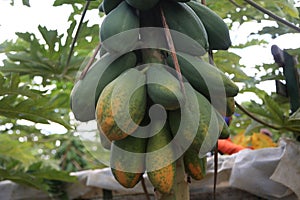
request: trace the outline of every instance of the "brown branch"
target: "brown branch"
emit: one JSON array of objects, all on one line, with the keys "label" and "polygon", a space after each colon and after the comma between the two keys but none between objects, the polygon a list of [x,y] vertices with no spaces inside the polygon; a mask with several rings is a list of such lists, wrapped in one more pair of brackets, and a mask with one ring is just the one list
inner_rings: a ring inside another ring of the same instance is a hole
[{"label": "brown branch", "polygon": [[177,74],[180,84],[182,93],[183,93],[186,98],[185,87],[184,89],[183,79],[180,68],[178,60],[176,53],[175,47],[173,42],[170,30],[165,17],[162,7],[160,7],[160,9],[162,20],[163,25],[165,32],[165,34],[169,48],[171,52],[172,59],[174,63],[174,64]]},{"label": "brown branch", "polygon": [[272,12],[262,7],[253,1],[251,0],[243,0],[255,8],[264,13],[268,15],[272,18],[281,23],[297,31],[298,32],[300,32],[300,27],[295,26],[294,24],[284,19],[283,19]]},{"label": "brown branch", "polygon": [[278,130],[281,128],[270,124],[269,124],[253,115],[252,113],[247,110],[242,106],[236,102],[235,101],[235,105],[243,112],[251,118],[256,121],[260,123],[265,126],[269,127],[273,129]]},{"label": "brown branch", "polygon": [[250,112],[247,110],[242,106],[236,102],[235,103],[235,104],[238,108],[252,119],[263,125],[273,129],[278,130],[284,129],[292,132],[297,132],[300,130],[296,129],[289,127],[284,127],[276,126],[269,124],[262,120],[258,118]]},{"label": "brown branch", "polygon": [[101,47],[101,43],[100,41],[96,48],[92,56],[82,72],[79,78],[80,80],[84,79],[85,76],[88,71],[93,63],[97,54]]},{"label": "brown branch", "polygon": [[232,4],[238,8],[243,8],[241,6],[237,4],[234,0],[229,0]]}]

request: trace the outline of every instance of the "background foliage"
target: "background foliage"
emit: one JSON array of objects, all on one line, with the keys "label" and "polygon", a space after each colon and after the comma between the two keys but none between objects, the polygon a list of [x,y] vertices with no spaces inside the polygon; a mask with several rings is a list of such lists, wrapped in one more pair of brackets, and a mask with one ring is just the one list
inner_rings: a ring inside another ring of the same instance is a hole
[{"label": "background foliage", "polygon": [[[70,26],[66,30],[64,34],[59,35],[57,30],[50,30],[46,27],[38,26],[39,33],[15,33],[19,38],[15,41],[6,41],[0,45],[0,53],[5,54],[6,58],[0,68],[0,180],[10,180],[37,188],[48,192],[53,195],[64,197],[64,193],[60,186],[65,182],[77,181],[68,172],[101,167],[104,166],[87,151],[79,138],[76,128],[79,124],[74,119],[69,107],[70,93],[79,70],[87,61],[98,42],[99,24],[88,26],[88,21],[84,21],[73,53],[70,61],[67,65],[70,48],[78,22],[77,17],[82,13],[85,1],[79,0],[74,1],[65,0],[54,0],[53,6],[71,5],[73,9],[69,17]],[[276,64],[265,64],[255,67],[260,71],[264,71],[264,75],[251,77],[246,73],[246,67],[240,64],[241,57],[231,51],[219,51],[214,54],[216,64],[242,86],[241,93],[248,92],[255,93],[261,101],[255,101],[243,102],[243,108],[250,112],[265,124],[260,123],[252,119],[241,110],[237,110],[230,127],[234,135],[244,130],[246,135],[257,131],[261,128],[269,128],[274,134],[275,142],[281,137],[292,137],[291,132],[300,132],[300,110],[291,117],[289,99],[257,88],[257,84],[266,81],[285,80],[282,71]],[[274,20],[251,6],[245,0],[207,0],[207,5],[225,19],[231,29],[236,24],[240,25],[252,21],[260,23],[264,20]],[[299,8],[295,7],[295,1],[289,0],[266,0],[262,1],[258,0],[256,2],[262,7],[291,22],[299,27]],[[275,38],[287,33],[294,33],[294,30],[278,22],[276,26],[267,26],[257,33],[249,33],[261,36],[267,34]],[[269,43],[260,36],[253,39],[249,39],[247,43],[234,46],[230,49],[242,49],[256,45],[263,45]],[[54,126],[64,127],[65,133],[59,134],[52,130],[48,131],[40,127],[42,123]],[[98,9],[101,0],[91,1],[90,9]],[[293,55],[300,55],[300,48],[288,51]],[[24,6],[30,6],[30,0],[23,0]],[[41,34],[42,38],[38,39],[37,34]]]}]

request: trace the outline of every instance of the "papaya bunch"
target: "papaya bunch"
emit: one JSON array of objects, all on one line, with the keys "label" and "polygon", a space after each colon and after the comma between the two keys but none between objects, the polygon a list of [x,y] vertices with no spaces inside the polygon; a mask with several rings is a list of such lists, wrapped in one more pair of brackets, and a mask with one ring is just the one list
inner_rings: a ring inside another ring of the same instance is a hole
[{"label": "papaya bunch", "polygon": [[[231,44],[228,28],[221,18],[214,12],[197,1],[179,0],[104,0],[98,8],[107,15],[102,23],[99,35],[102,45],[100,52],[100,57],[84,75],[75,84],[71,94],[71,108],[76,119],[83,122],[96,119],[102,145],[111,150],[110,161],[110,166],[115,179],[126,188],[133,188],[142,178],[143,174],[147,173],[149,179],[155,188],[162,193],[171,193],[174,185],[176,170],[176,162],[182,158],[186,173],[196,180],[200,180],[205,176],[206,166],[206,159],[205,154],[213,148],[219,137],[224,138],[229,137],[229,131],[222,117],[232,115],[234,111],[234,98],[239,92],[237,85],[224,73],[215,66],[205,61],[202,56],[212,50],[227,50]],[[168,40],[166,36],[170,36],[172,41]],[[175,47],[175,51],[169,48],[171,46]]]}]

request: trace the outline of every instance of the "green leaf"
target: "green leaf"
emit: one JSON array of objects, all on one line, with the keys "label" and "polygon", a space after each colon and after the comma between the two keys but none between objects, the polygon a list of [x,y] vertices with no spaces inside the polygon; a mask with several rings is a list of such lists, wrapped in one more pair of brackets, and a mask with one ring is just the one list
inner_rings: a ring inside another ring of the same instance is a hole
[{"label": "green leaf", "polygon": [[15,105],[11,104],[8,104],[6,100],[8,98],[6,97],[5,97],[0,100],[0,112],[2,116],[5,116],[10,118],[19,119],[24,119],[38,123],[50,124],[49,123],[49,121],[55,122],[62,125],[67,129],[71,129],[71,127],[69,123],[62,119],[59,113],[57,113],[53,110],[44,106],[41,101],[43,99],[36,100],[28,99],[21,101]]},{"label": "green leaf", "polygon": [[0,177],[4,180],[10,180],[17,183],[28,186],[45,191],[48,191],[49,187],[49,186],[43,183],[43,180],[39,179],[37,179],[33,176],[21,171],[13,171],[2,169],[0,167]]},{"label": "green leaf", "polygon": [[263,98],[266,108],[271,115],[272,117],[271,119],[281,125],[282,123],[283,125],[284,116],[284,112],[280,109],[280,105],[275,102],[270,96],[266,95],[265,94],[264,100]]},{"label": "green leaf", "polygon": [[31,174],[37,177],[50,180],[57,180],[67,182],[76,182],[78,177],[72,176],[71,177],[69,172],[65,171],[56,170],[50,167],[44,167],[38,170],[33,171],[35,172],[31,172]]},{"label": "green leaf", "polygon": [[58,36],[57,30],[49,30],[45,27],[43,27],[39,25],[38,28],[44,39],[49,48],[50,53],[55,51],[54,47],[55,49],[55,44],[60,41],[60,40],[62,36]]},{"label": "green leaf", "polygon": [[241,57],[233,53],[226,51],[217,51],[214,55],[214,60],[216,64],[216,66],[224,72],[226,72],[229,74],[233,74],[234,76],[233,80],[238,82],[241,81],[249,80],[251,78],[245,74],[242,69],[242,66],[238,64]]},{"label": "green leaf", "polygon": [[300,108],[290,116],[288,120],[292,121],[293,120],[300,120]]},{"label": "green leaf", "polygon": [[78,3],[82,4],[84,2],[81,0],[55,0],[55,1],[53,5],[54,6],[61,6],[65,4],[72,4],[73,6],[74,3]]},{"label": "green leaf", "polygon": [[23,4],[24,5],[30,7],[30,5],[29,0],[22,0]]},{"label": "green leaf", "polygon": [[285,13],[291,16],[291,17],[298,18],[299,18],[299,13],[297,9],[294,4],[295,4],[295,1],[291,0],[275,0],[274,3],[276,3],[280,8]]},{"label": "green leaf", "polygon": [[18,141],[10,138],[9,135],[4,134],[0,134],[0,147],[1,145],[0,152],[0,156],[3,156],[15,159],[16,160],[20,161],[26,166],[27,164],[27,166],[35,161],[36,161],[36,159],[31,152],[32,147],[27,143],[21,143]]}]

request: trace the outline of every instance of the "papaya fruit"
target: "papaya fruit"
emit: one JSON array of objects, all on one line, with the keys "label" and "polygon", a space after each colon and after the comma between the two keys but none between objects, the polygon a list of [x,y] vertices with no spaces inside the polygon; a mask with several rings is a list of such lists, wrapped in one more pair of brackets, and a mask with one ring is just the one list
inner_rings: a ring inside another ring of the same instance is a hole
[{"label": "papaya fruit", "polygon": [[103,9],[103,10],[106,15],[110,13],[109,12],[116,8],[123,0],[104,0],[102,1]]},{"label": "papaya fruit", "polygon": [[167,124],[160,130],[157,132],[156,122],[152,122],[151,133],[153,135],[153,131],[158,133],[148,139],[147,148],[146,163],[146,167],[147,175],[150,181],[155,188],[162,193],[170,193],[174,183],[175,179],[176,167],[175,152],[175,147],[170,143],[172,140],[172,136],[170,132],[169,128]]},{"label": "papaya fruit", "polygon": [[[216,97],[223,95],[229,97],[233,97],[237,95],[239,91],[238,86],[223,72],[216,67],[208,63],[197,57],[193,56],[183,53],[177,53],[178,61],[181,68],[181,72],[186,79],[196,90],[204,95],[208,98],[211,96]],[[173,60],[172,62],[171,56],[167,56],[167,62],[170,66],[174,67]]]},{"label": "papaya fruit", "polygon": [[231,41],[228,27],[221,17],[218,15],[213,11],[206,6],[196,1],[191,1],[186,4],[193,9],[193,10],[200,19],[202,22],[204,26],[208,36],[209,48],[212,50],[227,50],[231,45]]},{"label": "papaya fruit", "polygon": [[227,100],[226,103],[226,114],[225,116],[229,117],[233,115],[235,111],[235,101],[234,97],[229,97],[225,100]]},{"label": "papaya fruit", "polygon": [[99,97],[96,108],[96,118],[98,126],[100,129],[107,137],[110,141],[123,139],[134,132],[138,127],[144,117],[146,106],[146,87],[145,85],[146,79],[145,75],[141,72],[135,69],[129,69],[123,73],[105,87]]},{"label": "papaya fruit", "polygon": [[102,75],[99,79],[96,90],[95,97],[95,106],[101,93],[107,84],[108,84],[122,73],[127,70],[134,67],[136,65],[137,59],[136,55],[134,52],[130,52],[123,55],[117,59],[110,65],[105,70]]},{"label": "papaya fruit", "polygon": [[109,53],[104,49],[106,48],[101,47],[99,51],[99,53],[100,59],[102,57],[107,53]]},{"label": "papaya fruit", "polygon": [[[217,117],[214,109],[208,100],[202,95],[196,91],[189,85],[185,85],[186,97],[187,99],[192,98],[194,94],[196,96],[197,106],[194,106],[194,103],[191,104],[188,100],[185,103],[184,108],[181,108],[174,111],[169,111],[168,116],[170,127],[172,133],[175,138],[177,134],[180,134],[181,138],[178,143],[184,152],[189,148],[196,149],[198,153],[202,147],[204,152],[201,153],[206,153],[212,149],[216,142],[219,136],[219,126]],[[206,142],[204,145],[204,141]]]},{"label": "papaya fruit", "polygon": [[[101,144],[104,149],[109,150],[111,149],[111,145],[112,143],[101,130],[100,127],[98,127],[97,128],[99,132],[100,140]],[[98,124],[96,125],[98,126]]]},{"label": "papaya fruit", "polygon": [[219,134],[219,139],[225,139],[229,138],[230,134],[230,132],[229,128],[222,115],[216,110],[216,112],[215,110],[217,118],[218,120],[219,128],[220,136]]},{"label": "papaya fruit", "polygon": [[[123,139],[117,141],[113,141],[112,144],[110,158],[110,165],[112,173],[116,180],[123,186],[127,188],[131,188],[135,186],[140,180],[145,170],[145,157],[147,142],[147,138],[140,138],[129,135],[129,136]],[[135,132],[138,136],[139,134],[138,132],[143,129],[138,128]]]},{"label": "papaya fruit", "polygon": [[148,70],[146,71],[147,85],[147,93],[154,103],[156,103],[162,105],[165,109],[170,110],[174,110],[180,107],[180,101],[182,104],[183,97],[178,79],[176,78],[161,65],[159,64],[150,64]]},{"label": "papaya fruit", "polygon": [[207,157],[199,158],[197,150],[191,148],[186,151],[183,156],[184,166],[186,172],[189,176],[195,180],[199,180],[203,179],[206,174],[207,162]]},{"label": "papaya fruit", "polygon": [[[173,39],[176,51],[185,52],[189,54],[194,55],[200,56],[205,54],[209,47],[208,39],[206,31],[202,22],[190,7],[183,3],[179,3],[174,1],[161,1],[160,5],[163,10],[166,21],[171,31],[172,39]],[[176,32],[182,33],[180,34],[176,33]]]},{"label": "papaya fruit", "polygon": [[120,74],[124,71],[130,68],[135,66],[136,62],[136,58],[134,53],[129,53],[119,57],[116,55],[107,54],[94,63],[86,74],[84,78],[76,82],[71,92],[71,99],[70,103],[72,112],[73,112],[76,119],[82,122],[86,122],[95,119],[95,105],[101,92],[106,85],[113,80]]},{"label": "papaya fruit", "polygon": [[124,1],[123,1],[114,9],[106,16],[101,25],[100,33],[100,37],[103,46],[108,52],[113,53],[119,53],[119,52],[123,53],[127,52],[135,47],[139,38],[139,19],[135,12],[135,10]]},{"label": "papaya fruit", "polygon": [[148,10],[154,7],[160,0],[149,0],[145,1],[139,0],[126,0],[127,3],[133,7],[140,10]]},{"label": "papaya fruit", "polygon": [[229,117],[233,115],[235,111],[235,102],[234,97],[222,97],[224,98],[218,97],[212,97],[209,99],[216,98],[214,99],[218,98],[217,100],[213,101],[213,105],[219,113],[223,116]]}]

